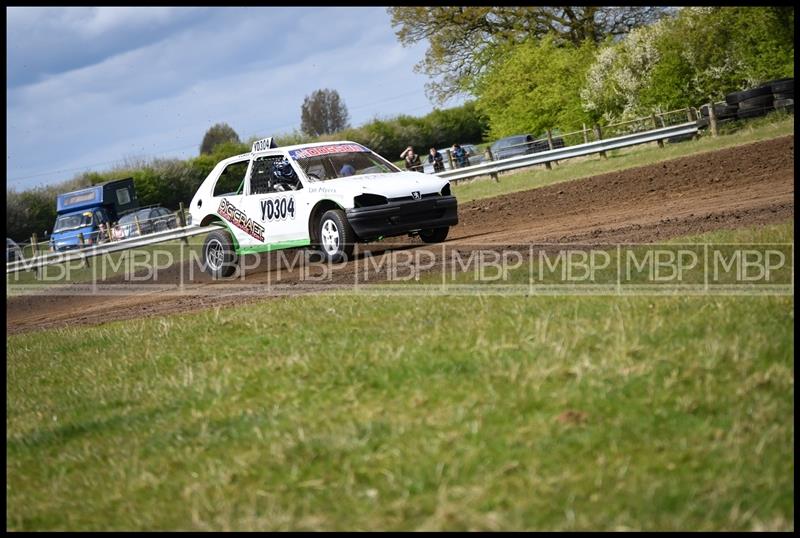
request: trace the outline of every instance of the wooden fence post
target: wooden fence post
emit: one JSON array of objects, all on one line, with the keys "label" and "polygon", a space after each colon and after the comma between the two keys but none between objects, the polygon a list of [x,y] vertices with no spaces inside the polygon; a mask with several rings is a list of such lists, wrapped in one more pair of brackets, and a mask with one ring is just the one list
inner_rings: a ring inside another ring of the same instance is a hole
[{"label": "wooden fence post", "polygon": [[[601,128],[599,124],[595,124],[594,126],[594,130],[597,140],[602,140],[602,132]],[[608,159],[606,152],[604,151],[600,151],[599,153],[604,159]]]},{"label": "wooden fence post", "polygon": [[[180,227],[182,228],[186,226],[185,214],[184,211],[185,211],[184,207],[183,202],[179,202],[179,210],[178,215]],[[188,238],[184,237],[182,239],[183,243],[188,245]]]},{"label": "wooden fence post", "polygon": [[138,235],[141,236],[141,228],[140,223],[137,215],[134,216],[135,225],[137,232]]},{"label": "wooden fence post", "polygon": [[[83,233],[78,233],[79,248],[82,249],[85,247],[85,239]],[[90,267],[90,263],[88,258],[84,256],[84,262],[87,267]]]},{"label": "wooden fence post", "polygon": [[[551,129],[547,129],[546,132],[548,143],[549,149],[551,150],[555,149],[554,146],[552,138],[552,133]],[[552,162],[557,165],[559,161],[555,160]],[[549,165],[547,169],[550,169]]]},{"label": "wooden fence post", "polygon": [[451,150],[447,148],[446,152],[451,170],[456,168],[455,167],[454,162]]},{"label": "wooden fence post", "polygon": [[[696,122],[697,120],[697,116],[696,111],[693,107],[689,107],[687,110],[687,118],[689,122]],[[699,138],[699,134],[696,130],[692,137],[693,140],[697,140]]]},{"label": "wooden fence post", "polygon": [[[485,150],[485,158],[489,161],[493,161],[494,157],[489,146],[487,146]],[[499,182],[499,177],[497,173],[496,172],[494,173],[490,173],[491,178],[495,180],[495,182]]]},{"label": "wooden fence post", "polygon": [[718,132],[717,120],[713,102],[708,104],[709,116],[709,122],[712,136],[717,137],[719,133]]},{"label": "wooden fence post", "polygon": [[584,144],[588,143],[588,130],[585,123],[583,123],[583,131],[582,129]]},{"label": "wooden fence post", "polygon": [[[651,116],[654,126],[654,128],[658,130],[659,126],[658,120],[655,113],[653,112],[652,111]],[[658,139],[657,141],[658,147],[662,148],[664,147],[664,143],[662,139]]]}]

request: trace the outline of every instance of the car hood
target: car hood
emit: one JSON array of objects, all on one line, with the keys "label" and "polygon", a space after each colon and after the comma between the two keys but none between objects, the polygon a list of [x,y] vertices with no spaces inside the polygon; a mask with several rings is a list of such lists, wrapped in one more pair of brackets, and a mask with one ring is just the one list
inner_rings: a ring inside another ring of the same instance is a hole
[{"label": "car hood", "polygon": [[365,193],[376,194],[391,198],[410,197],[415,190],[421,194],[438,193],[449,181],[435,175],[412,172],[400,172],[389,174],[368,174],[351,176],[313,183],[309,190],[313,192],[316,187],[320,193],[328,192],[342,194],[350,194],[355,196]]}]

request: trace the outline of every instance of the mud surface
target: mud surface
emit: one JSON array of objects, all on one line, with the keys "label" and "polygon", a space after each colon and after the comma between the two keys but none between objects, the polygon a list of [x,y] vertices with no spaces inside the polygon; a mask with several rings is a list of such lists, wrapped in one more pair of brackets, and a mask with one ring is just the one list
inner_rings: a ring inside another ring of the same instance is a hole
[{"label": "mud surface", "polygon": [[[794,136],[790,136],[683,158],[647,166],[461,204],[459,210],[459,225],[453,228],[443,248],[453,248],[466,252],[489,245],[503,246],[551,243],[624,243],[657,242],[675,237],[715,230],[785,222],[794,216]],[[332,276],[308,287],[299,268],[276,270],[279,253],[261,254],[258,267],[232,282],[214,282],[206,275],[195,272],[189,281],[187,266],[179,265],[158,273],[158,282],[170,289],[127,282],[120,278],[110,280],[116,290],[113,295],[56,295],[39,293],[7,297],[7,334],[57,327],[100,324],[104,322],[189,311],[274,298],[290,294],[320,291],[351,283],[366,267],[364,252],[373,255],[371,261],[386,256],[389,264],[398,252],[411,252],[428,247],[416,239],[399,238],[372,245],[359,246],[357,260],[338,268]],[[303,251],[284,251],[285,258],[301,255]],[[179,292],[174,291],[178,282],[186,284]]]}]

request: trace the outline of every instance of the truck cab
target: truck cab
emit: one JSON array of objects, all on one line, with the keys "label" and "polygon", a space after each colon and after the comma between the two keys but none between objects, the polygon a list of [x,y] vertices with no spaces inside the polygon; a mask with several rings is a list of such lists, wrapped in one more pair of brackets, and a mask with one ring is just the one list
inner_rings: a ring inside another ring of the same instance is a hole
[{"label": "truck cab", "polygon": [[81,236],[86,247],[108,240],[107,230],[120,216],[139,207],[132,178],[127,178],[108,182],[57,196],[57,217],[50,239],[51,250],[62,251],[81,248]]}]

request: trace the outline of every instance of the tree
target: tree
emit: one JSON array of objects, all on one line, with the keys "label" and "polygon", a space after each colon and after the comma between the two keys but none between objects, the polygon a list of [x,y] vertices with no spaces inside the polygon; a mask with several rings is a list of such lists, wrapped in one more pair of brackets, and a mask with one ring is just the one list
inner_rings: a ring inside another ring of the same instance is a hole
[{"label": "tree", "polygon": [[204,137],[200,147],[200,154],[211,154],[217,145],[224,142],[231,142],[240,143],[239,137],[235,130],[226,123],[218,123],[209,128]]},{"label": "tree", "polygon": [[567,45],[557,46],[554,36],[548,36],[541,40],[531,40],[519,45],[509,46],[501,61],[489,68],[476,85],[477,106],[489,119],[491,139],[522,133],[530,133],[536,136],[542,135],[546,129],[576,130],[589,120],[584,110],[577,90],[583,85],[588,67],[592,64],[597,47],[589,40],[580,46]]},{"label": "tree", "polygon": [[336,90],[320,89],[313,92],[310,96],[306,96],[301,107],[301,130],[311,136],[317,136],[334,133],[349,127],[347,108]]},{"label": "tree", "polygon": [[549,34],[554,34],[564,41],[579,46],[586,41],[600,44],[607,36],[622,36],[632,29],[658,19],[669,8],[632,6],[624,7],[569,6],[549,7],[545,6],[523,7],[508,6],[434,7],[403,7],[388,8],[396,35],[403,46],[411,46],[427,39],[429,47],[423,60],[415,66],[415,71],[429,75],[433,80],[426,85],[429,96],[441,104],[459,93],[470,93],[475,80],[499,56],[494,47],[520,43],[531,39],[539,39]]}]

